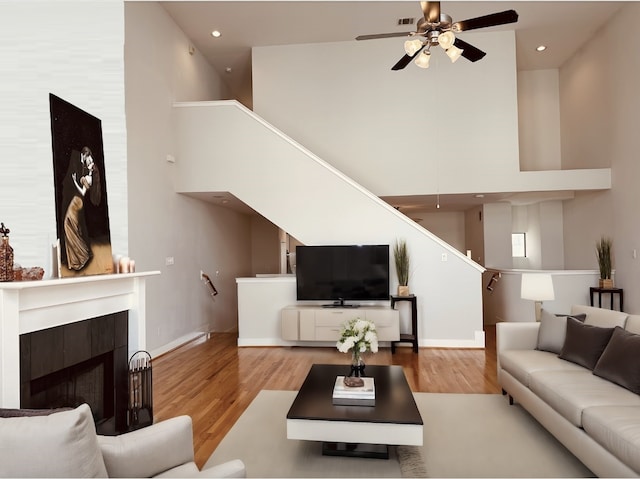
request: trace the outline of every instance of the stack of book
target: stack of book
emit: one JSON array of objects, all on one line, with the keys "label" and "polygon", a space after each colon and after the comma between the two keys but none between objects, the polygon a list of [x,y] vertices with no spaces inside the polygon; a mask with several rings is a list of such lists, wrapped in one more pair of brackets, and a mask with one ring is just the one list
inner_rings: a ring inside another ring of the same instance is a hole
[{"label": "stack of book", "polygon": [[363,406],[375,406],[375,390],[374,379],[371,377],[360,378],[364,381],[364,386],[353,387],[349,387],[344,384],[344,376],[337,376],[333,390],[332,403],[336,405]]}]

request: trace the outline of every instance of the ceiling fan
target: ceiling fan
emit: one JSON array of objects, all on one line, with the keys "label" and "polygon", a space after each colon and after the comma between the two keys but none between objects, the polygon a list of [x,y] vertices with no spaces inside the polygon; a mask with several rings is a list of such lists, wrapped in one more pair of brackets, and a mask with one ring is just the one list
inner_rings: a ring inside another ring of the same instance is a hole
[{"label": "ceiling fan", "polygon": [[414,37],[414,39],[405,41],[405,54],[391,69],[398,70],[404,69],[414,58],[416,65],[422,68],[428,68],[431,52],[431,47],[439,46],[444,49],[453,63],[461,56],[472,62],[476,62],[484,57],[486,53],[479,49],[455,36],[455,34],[466,31],[518,22],[518,13],[514,10],[508,10],[453,23],[452,18],[440,11],[440,1],[422,1],[421,5],[424,16],[417,21],[417,31],[363,35],[356,37],[356,40],[364,40],[405,36]]}]

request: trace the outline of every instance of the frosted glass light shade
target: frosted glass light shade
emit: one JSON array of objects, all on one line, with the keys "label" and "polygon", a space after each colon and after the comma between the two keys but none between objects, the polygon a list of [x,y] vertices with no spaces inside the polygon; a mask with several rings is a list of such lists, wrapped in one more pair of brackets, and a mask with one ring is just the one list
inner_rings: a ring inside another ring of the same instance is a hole
[{"label": "frosted glass light shade", "polygon": [[522,273],[521,288],[521,298],[536,301],[555,300],[552,277],[550,274],[538,273],[530,273],[532,274]]},{"label": "frosted glass light shade", "polygon": [[448,55],[451,60],[452,63],[454,63],[461,57],[463,50],[455,46],[451,46],[450,48],[446,50],[446,54]]},{"label": "frosted glass light shade", "polygon": [[423,45],[421,40],[417,39],[413,39],[415,40],[409,40],[405,41],[404,45],[404,49],[407,55],[412,56],[421,49]]},{"label": "frosted glass light shade", "polygon": [[455,36],[454,35],[451,31],[446,31],[448,32],[441,33],[438,37],[438,42],[441,47],[445,50],[447,50],[452,47],[455,40]]},{"label": "frosted glass light shade", "polygon": [[429,67],[430,57],[431,56],[429,52],[423,52],[422,54],[418,55],[414,62],[418,67],[425,69]]}]

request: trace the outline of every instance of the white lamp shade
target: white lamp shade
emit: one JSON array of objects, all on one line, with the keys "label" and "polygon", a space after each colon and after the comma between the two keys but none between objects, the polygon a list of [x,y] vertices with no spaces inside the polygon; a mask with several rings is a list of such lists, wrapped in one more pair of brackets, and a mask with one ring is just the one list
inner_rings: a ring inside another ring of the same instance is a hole
[{"label": "white lamp shade", "polygon": [[522,273],[521,288],[521,298],[536,301],[555,300],[552,277],[550,274],[538,273]]},{"label": "white lamp shade", "polygon": [[413,39],[415,40],[409,40],[405,41],[404,45],[404,49],[407,55],[412,56],[421,49],[423,45],[422,41],[418,39]]},{"label": "white lamp shade", "polygon": [[451,31],[446,31],[448,32],[441,33],[438,37],[438,42],[441,47],[445,50],[447,50],[452,47],[455,40],[455,36],[454,35]]},{"label": "white lamp shade", "polygon": [[425,69],[429,67],[430,57],[431,56],[429,52],[424,52],[417,56],[417,57],[414,62],[418,67],[423,68]]},{"label": "white lamp shade", "polygon": [[463,50],[455,46],[451,46],[450,48],[446,50],[446,54],[448,55],[451,60],[452,63],[454,63],[461,57]]}]

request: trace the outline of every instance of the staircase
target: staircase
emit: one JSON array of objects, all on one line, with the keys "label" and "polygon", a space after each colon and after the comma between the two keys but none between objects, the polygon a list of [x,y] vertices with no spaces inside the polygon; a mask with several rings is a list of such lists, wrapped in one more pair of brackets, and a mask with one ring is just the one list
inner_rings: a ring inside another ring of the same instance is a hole
[{"label": "staircase", "polygon": [[[483,268],[426,230],[265,121],[236,101],[176,103],[174,109],[176,147],[175,192],[192,195],[210,192],[229,192],[267,219],[305,244],[394,244],[397,238],[406,238],[412,261],[411,290],[418,298],[419,335],[421,346],[457,347],[484,347],[484,334],[482,330],[482,302],[481,285]],[[393,276],[391,288],[394,292],[398,281]]]}]

